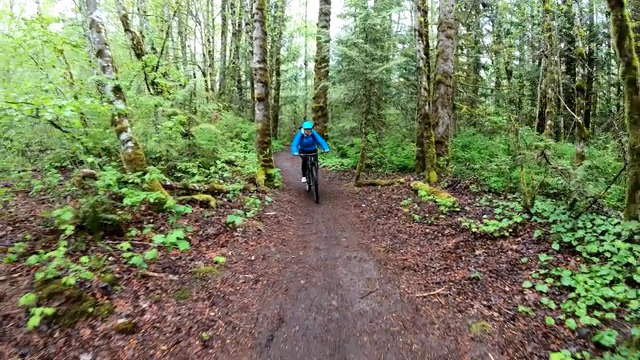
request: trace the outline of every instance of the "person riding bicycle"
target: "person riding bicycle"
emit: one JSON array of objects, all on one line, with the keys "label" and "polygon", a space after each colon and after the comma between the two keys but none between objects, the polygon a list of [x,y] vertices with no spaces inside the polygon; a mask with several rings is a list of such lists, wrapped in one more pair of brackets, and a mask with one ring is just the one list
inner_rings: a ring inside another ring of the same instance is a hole
[{"label": "person riding bicycle", "polygon": [[[319,146],[326,152],[330,150],[328,145],[324,139],[313,128],[313,122],[306,120],[299,129],[300,130],[295,136],[291,145],[291,151],[293,156],[297,156],[300,154],[312,154],[316,153]],[[302,172],[302,182],[306,183],[306,174],[308,163],[307,157],[302,157],[302,164],[301,168]]]}]

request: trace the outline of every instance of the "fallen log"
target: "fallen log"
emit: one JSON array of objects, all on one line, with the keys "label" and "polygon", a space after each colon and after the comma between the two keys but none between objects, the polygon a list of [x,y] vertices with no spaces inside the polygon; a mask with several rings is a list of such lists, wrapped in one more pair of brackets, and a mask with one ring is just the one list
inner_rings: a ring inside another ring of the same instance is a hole
[{"label": "fallen log", "polygon": [[[195,192],[205,194],[220,194],[238,191],[250,190],[251,191],[255,190],[255,187],[249,184],[235,183],[237,184],[220,184],[216,183],[206,184],[196,184],[182,183],[170,181],[161,182],[162,188],[173,190],[179,190],[189,192]],[[90,169],[83,169],[79,171],[77,178],[80,179],[85,179],[98,180],[98,172]]]},{"label": "fallen log", "polygon": [[354,185],[355,187],[374,186],[393,186],[407,183],[405,178],[399,178],[397,179],[380,179],[360,180],[355,182]]}]

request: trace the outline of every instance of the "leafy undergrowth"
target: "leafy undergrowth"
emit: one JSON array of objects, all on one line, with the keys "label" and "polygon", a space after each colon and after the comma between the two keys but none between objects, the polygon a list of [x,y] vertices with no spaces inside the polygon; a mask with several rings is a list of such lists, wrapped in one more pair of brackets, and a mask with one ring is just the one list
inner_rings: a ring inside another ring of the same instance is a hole
[{"label": "leafy undergrowth", "polygon": [[506,358],[567,359],[638,359],[640,268],[637,263],[640,253],[638,223],[627,223],[600,215],[586,214],[576,220],[568,210],[554,201],[540,199],[530,213],[524,211],[517,198],[503,198],[487,195],[481,198],[466,186],[458,185],[447,189],[457,201],[442,201],[419,189],[414,192],[407,186],[361,189],[358,196],[363,203],[363,215],[367,221],[375,221],[379,236],[371,240],[371,245],[389,269],[397,275],[406,290],[415,294],[425,304],[421,309],[426,316],[434,309],[447,308],[457,310],[446,315],[453,321],[467,324],[472,337],[498,346]]},{"label": "leafy undergrowth", "polygon": [[[256,191],[255,186],[236,176],[237,182],[218,183],[207,188],[215,190],[214,195],[173,192],[169,201],[157,192],[141,190],[141,184],[155,178],[168,181],[161,173],[150,168],[146,175],[120,173],[114,168],[105,167],[101,170],[60,173],[52,171],[48,178],[35,173],[28,192],[22,183],[5,183],[3,195],[2,238],[7,240],[0,245],[3,265],[0,277],[0,319],[4,325],[0,334],[5,341],[0,346],[1,358],[23,356],[53,358],[66,346],[65,355],[77,358],[81,353],[70,355],[69,350],[80,351],[81,341],[97,336],[123,336],[146,329],[166,327],[156,311],[145,314],[143,310],[153,308],[163,316],[179,318],[172,323],[187,323],[208,308],[213,294],[224,293],[221,275],[235,256],[228,254],[229,234],[246,226],[271,199],[265,192]],[[180,302],[192,299],[200,305],[179,309]],[[202,339],[196,339],[197,344],[207,343]],[[70,335],[80,332],[80,339]],[[203,331],[211,331],[209,323]],[[170,328],[156,333],[167,333]],[[212,337],[203,333],[203,338]]]}]

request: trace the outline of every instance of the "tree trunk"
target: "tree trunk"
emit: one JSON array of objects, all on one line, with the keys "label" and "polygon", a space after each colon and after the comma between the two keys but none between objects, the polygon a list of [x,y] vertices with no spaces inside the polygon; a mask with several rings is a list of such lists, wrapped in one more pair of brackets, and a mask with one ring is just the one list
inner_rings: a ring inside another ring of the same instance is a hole
[{"label": "tree trunk", "polygon": [[574,32],[577,43],[577,50],[575,54],[577,58],[577,79],[575,83],[576,103],[575,121],[576,125],[576,162],[577,166],[581,166],[585,159],[584,151],[586,134],[585,121],[585,112],[587,104],[587,52],[583,45],[583,30],[581,18],[582,14],[579,7],[578,15],[576,18]]},{"label": "tree trunk", "polygon": [[284,0],[277,0],[275,8],[275,28],[276,34],[273,43],[273,49],[271,55],[273,60],[272,63],[273,80],[274,84],[272,95],[271,117],[272,135],[274,139],[278,139],[280,112],[281,75],[281,57],[283,42],[283,34],[285,25],[286,1]]},{"label": "tree trunk", "polygon": [[449,151],[449,144],[454,121],[453,114],[454,86],[453,88],[454,76],[454,58],[456,43],[455,0],[440,0],[440,13],[439,18],[437,51],[435,67],[435,75],[434,90],[435,100],[434,104],[435,118],[438,122],[435,133],[437,157],[444,157],[448,155]]},{"label": "tree trunk", "polygon": [[304,5],[305,8],[304,13],[304,48],[303,62],[304,66],[304,85],[303,89],[304,109],[304,118],[307,119],[308,115],[308,40],[307,42],[308,34],[308,0],[305,0]]},{"label": "tree trunk", "polygon": [[[142,172],[146,170],[147,164],[143,150],[135,138],[130,125],[127,110],[127,106],[124,92],[117,78],[116,68],[112,56],[111,50],[106,40],[105,26],[97,7],[97,0],[86,0],[91,38],[92,46],[96,55],[101,73],[107,78],[107,83],[104,89],[107,97],[112,108],[111,113],[112,121],[112,125],[120,142],[123,163],[126,170],[130,172]],[[164,192],[160,183],[156,180],[151,185],[155,190]]]},{"label": "tree trunk", "polygon": [[579,34],[575,32],[576,15],[573,6],[573,0],[563,0],[561,5],[564,21],[562,27],[562,37],[564,44],[562,51],[562,56],[564,64],[564,76],[566,80],[562,82],[563,86],[563,94],[564,102],[562,109],[564,127],[560,130],[561,134],[560,139],[564,140],[568,135],[575,118],[573,114],[577,111],[576,107],[577,95],[575,85],[577,81],[576,66],[576,62],[580,61],[576,55],[576,36]]},{"label": "tree trunk", "polygon": [[258,158],[258,166],[257,181],[260,186],[273,186],[275,178],[273,155],[271,145],[271,131],[269,101],[269,74],[267,62],[267,34],[265,10],[266,6],[266,0],[255,0],[253,11],[254,24],[253,37],[253,62],[252,67],[255,84],[255,121],[257,125],[256,144],[256,150]]},{"label": "tree trunk", "polygon": [[157,52],[155,45],[152,29],[149,22],[148,17],[147,5],[146,0],[138,0],[137,3],[138,12],[139,20],[139,26],[141,30],[142,28],[140,35],[144,44],[150,49],[151,53],[156,54]]},{"label": "tree trunk", "polygon": [[416,170],[419,174],[424,172],[429,183],[433,184],[437,181],[436,164],[436,156],[434,126],[430,111],[430,52],[428,27],[428,0],[415,0],[416,10],[416,22],[417,60],[419,79],[419,90],[417,108],[416,149]]},{"label": "tree trunk", "polygon": [[593,90],[595,69],[596,67],[596,40],[598,36],[594,23],[595,13],[596,15],[595,5],[592,0],[588,0],[588,4],[589,8],[587,26],[588,26],[587,53],[587,62],[586,99],[584,121],[584,126],[588,133],[591,129],[591,114],[595,107],[595,95]]},{"label": "tree trunk", "polygon": [[220,59],[220,67],[219,76],[218,91],[219,97],[224,98],[226,91],[226,81],[227,59],[227,52],[228,44],[227,46],[228,32],[228,16],[229,0],[221,0],[221,36]]},{"label": "tree trunk", "polygon": [[328,92],[330,49],[330,31],[331,9],[331,0],[320,0],[316,41],[316,55],[314,67],[314,93],[312,105],[312,117],[314,122],[314,126],[323,137],[328,138],[328,124],[329,120],[328,105]]},{"label": "tree trunk", "polygon": [[233,45],[233,54],[232,58],[233,78],[235,82],[236,94],[236,99],[235,103],[240,113],[244,112],[244,100],[243,91],[242,68],[240,60],[241,58],[240,54],[243,30],[242,23],[243,25],[243,13],[242,0],[238,0],[237,7],[237,14],[234,15],[234,23],[231,41]]},{"label": "tree trunk", "polygon": [[545,39],[545,47],[544,56],[546,60],[546,70],[544,84],[542,89],[544,92],[541,98],[545,97],[545,107],[540,109],[544,112],[545,125],[544,123],[544,135],[547,137],[553,137],[555,117],[555,104],[558,104],[555,100],[555,94],[556,76],[554,47],[553,34],[553,8],[550,0],[542,0],[544,18],[543,25],[543,31]]},{"label": "tree trunk", "polygon": [[638,60],[634,46],[634,36],[630,25],[630,21],[626,12],[624,0],[607,0],[611,12],[612,34],[614,39],[616,51],[619,58],[621,79],[624,85],[625,103],[625,114],[628,131],[627,166],[627,180],[626,203],[624,214],[625,220],[637,220],[640,207],[640,96]]},{"label": "tree trunk", "polygon": [[[253,47],[253,35],[254,28],[252,18],[252,13],[248,11],[245,20],[245,28],[246,36],[248,44],[248,56],[245,57],[248,61],[249,76],[247,76],[249,83],[249,88],[250,98],[252,106],[248,106],[250,110],[249,117],[251,121],[255,121],[255,106],[252,105],[256,103],[255,92],[255,84],[254,77],[252,73],[252,65],[251,63],[254,56]],[[248,8],[252,0],[246,0],[247,4],[246,8]]]}]

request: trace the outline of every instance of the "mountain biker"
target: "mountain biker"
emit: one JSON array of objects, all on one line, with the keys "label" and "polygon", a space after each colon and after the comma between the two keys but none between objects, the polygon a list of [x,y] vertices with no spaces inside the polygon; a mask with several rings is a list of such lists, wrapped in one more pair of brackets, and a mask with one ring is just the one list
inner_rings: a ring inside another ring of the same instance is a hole
[{"label": "mountain biker", "polygon": [[[324,152],[328,152],[330,150],[328,145],[322,137],[313,128],[313,124],[310,120],[305,120],[293,140],[291,146],[291,151],[293,156],[297,156],[300,154],[310,154],[317,153],[318,146],[322,148]],[[307,157],[302,157],[302,164],[301,168],[302,172],[302,183],[306,183],[306,177],[305,177],[308,165],[308,161]]]}]

